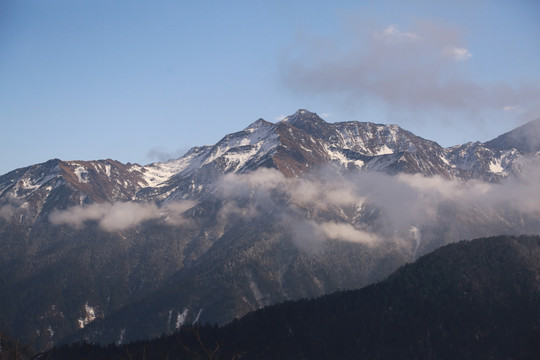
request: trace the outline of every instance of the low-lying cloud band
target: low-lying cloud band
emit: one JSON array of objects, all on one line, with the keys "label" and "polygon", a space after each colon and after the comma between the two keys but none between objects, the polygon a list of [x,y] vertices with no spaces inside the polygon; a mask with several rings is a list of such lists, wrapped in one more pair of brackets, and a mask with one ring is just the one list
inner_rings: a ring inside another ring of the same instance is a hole
[{"label": "low-lying cloud band", "polygon": [[97,203],[84,206],[77,206],[71,207],[65,210],[56,210],[51,213],[48,220],[55,225],[65,224],[73,227],[80,228],[88,221],[97,221],[100,227],[107,231],[120,231],[137,226],[145,221],[152,220],[163,220],[165,224],[172,225],[181,225],[186,224],[188,220],[181,215],[196,204],[194,201],[179,201],[169,203],[159,208],[155,203],[118,202],[114,203]]}]

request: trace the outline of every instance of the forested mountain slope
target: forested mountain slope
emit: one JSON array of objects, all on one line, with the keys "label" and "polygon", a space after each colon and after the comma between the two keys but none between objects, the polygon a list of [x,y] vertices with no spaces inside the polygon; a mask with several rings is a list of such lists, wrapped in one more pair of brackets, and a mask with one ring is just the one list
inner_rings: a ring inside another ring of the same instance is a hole
[{"label": "forested mountain slope", "polygon": [[358,290],[339,292],[315,299],[281,303],[253,312],[225,326],[183,327],[179,333],[156,340],[129,344],[125,346],[101,348],[89,345],[77,345],[55,349],[44,355],[56,359],[136,359],[149,358],[208,359],[215,350],[214,359],[406,359],[537,359],[540,355],[540,236],[500,236],[456,243],[442,247],[411,264],[403,266],[384,281]]}]

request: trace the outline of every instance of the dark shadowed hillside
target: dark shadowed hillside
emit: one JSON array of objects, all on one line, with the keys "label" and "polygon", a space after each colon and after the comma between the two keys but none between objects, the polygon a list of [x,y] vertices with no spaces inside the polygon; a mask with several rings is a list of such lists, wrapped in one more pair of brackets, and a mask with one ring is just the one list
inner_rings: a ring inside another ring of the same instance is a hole
[{"label": "dark shadowed hillside", "polygon": [[314,299],[283,303],[250,313],[242,318],[222,327],[205,326],[194,329],[184,327],[179,333],[148,342],[140,342],[121,347],[110,346],[106,348],[88,345],[77,345],[55,349],[42,357],[54,359],[230,359],[234,358],[251,359],[538,359],[540,355],[540,237],[517,237],[501,236],[457,243],[445,246],[398,270],[385,281],[359,290],[340,292]]}]

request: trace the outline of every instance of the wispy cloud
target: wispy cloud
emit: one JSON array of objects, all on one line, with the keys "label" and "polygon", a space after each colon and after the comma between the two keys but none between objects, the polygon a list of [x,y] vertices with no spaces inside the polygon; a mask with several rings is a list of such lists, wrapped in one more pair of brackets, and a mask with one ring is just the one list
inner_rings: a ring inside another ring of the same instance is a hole
[{"label": "wispy cloud", "polygon": [[409,41],[414,41],[419,39],[418,35],[412,32],[403,32],[398,29],[397,25],[390,25],[381,31],[375,31],[374,36],[380,38],[384,38],[392,40]]},{"label": "wispy cloud", "polygon": [[466,238],[527,231],[540,231],[540,225],[537,220],[540,215],[540,205],[536,200],[540,194],[540,166],[534,162],[525,167],[531,169],[518,178],[508,180],[500,184],[492,184],[473,180],[464,182],[444,179],[438,176],[430,177],[404,174],[395,176],[369,172],[338,175],[332,170],[321,170],[311,178],[288,178],[276,170],[262,169],[246,174],[228,174],[218,181],[218,197],[225,201],[220,220],[224,223],[230,223],[241,217],[251,220],[271,214],[282,214],[278,218],[293,233],[293,240],[299,248],[308,251],[319,248],[329,239],[359,243],[368,246],[376,246],[390,241],[407,242],[413,247],[417,247],[420,241],[454,241]]},{"label": "wispy cloud", "polygon": [[49,221],[55,225],[68,225],[76,228],[80,228],[84,227],[86,222],[91,221],[97,222],[101,228],[107,231],[120,231],[135,227],[146,221],[153,220],[160,220],[169,225],[184,225],[188,223],[188,220],[182,216],[184,212],[195,205],[196,203],[192,201],[179,201],[172,202],[160,207],[153,203],[140,203],[128,202],[106,203],[99,203],[83,206],[74,206],[65,210],[57,210],[52,212],[49,217]]},{"label": "wispy cloud", "polygon": [[336,99],[342,107],[344,103],[353,107],[362,108],[376,100],[394,111],[405,110],[417,113],[435,111],[451,114],[459,113],[468,115],[469,122],[483,112],[500,112],[501,104],[510,103],[524,107],[537,102],[540,97],[540,85],[533,83],[499,81],[490,83],[475,81],[461,64],[474,61],[473,52],[467,45],[461,29],[455,26],[429,21],[418,21],[412,24],[409,29],[402,29],[396,24],[377,27],[367,27],[373,23],[358,19],[346,32],[349,40],[326,38],[303,38],[291,47],[291,52],[284,57],[281,70],[283,84],[292,90],[304,94],[319,95],[327,99]]},{"label": "wispy cloud", "polygon": [[155,148],[152,148],[147,154],[147,158],[151,160],[152,161],[164,162],[168,161],[172,159],[176,159],[180,157],[187,152],[188,149],[182,148],[184,149],[179,149],[175,151],[171,152],[159,147]]},{"label": "wispy cloud", "polygon": [[0,218],[2,218],[7,221],[9,221],[10,220],[13,213],[14,213],[15,209],[11,204],[6,205],[0,206]]},{"label": "wispy cloud", "polygon": [[514,105],[507,105],[503,107],[503,110],[509,112],[517,112],[521,110],[522,109],[518,106]]},{"label": "wispy cloud", "polygon": [[443,48],[442,53],[444,55],[452,58],[459,61],[464,61],[472,57],[472,55],[468,49],[459,47],[451,46],[447,46]]}]

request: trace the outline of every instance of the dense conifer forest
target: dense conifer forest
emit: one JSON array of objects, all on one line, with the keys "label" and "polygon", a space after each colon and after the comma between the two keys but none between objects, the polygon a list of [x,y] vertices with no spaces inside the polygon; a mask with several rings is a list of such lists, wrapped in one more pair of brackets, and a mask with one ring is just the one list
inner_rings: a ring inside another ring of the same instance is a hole
[{"label": "dense conifer forest", "polygon": [[540,355],[540,236],[501,236],[461,242],[445,246],[401,268],[384,281],[358,290],[338,292],[321,298],[286,302],[253,312],[224,326],[204,325],[185,326],[177,333],[149,341],[141,341],[120,346],[79,343],[60,347],[39,355],[39,359],[292,359],[538,359]]}]

